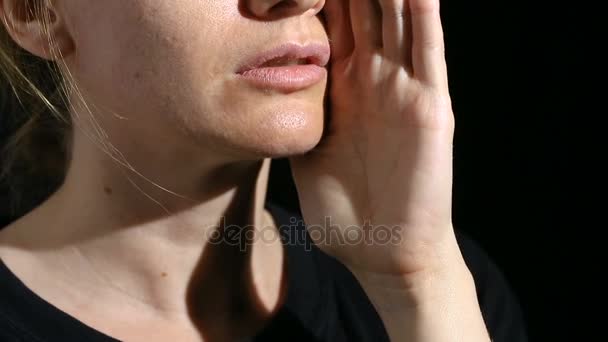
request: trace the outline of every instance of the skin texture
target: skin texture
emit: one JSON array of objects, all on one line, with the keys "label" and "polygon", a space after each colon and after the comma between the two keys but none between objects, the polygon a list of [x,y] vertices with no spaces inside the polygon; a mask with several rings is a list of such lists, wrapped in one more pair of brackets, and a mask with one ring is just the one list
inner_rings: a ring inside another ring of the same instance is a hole
[{"label": "skin texture", "polygon": [[[381,315],[393,341],[489,341],[475,296],[474,284],[458,248],[451,222],[452,146],[454,123],[448,86],[443,37],[438,0],[375,0],[353,1],[328,0],[326,6],[330,39],[334,41],[330,92],[332,121],[323,143],[308,155],[292,157],[294,174],[299,191],[304,217],[308,225],[323,227],[329,217],[337,231],[341,231],[345,242],[317,238],[316,242],[324,250],[344,263],[359,280]],[[390,227],[391,243],[374,240],[374,232],[382,227]]]},{"label": "skin texture", "polygon": [[[37,19],[19,15],[23,1],[0,0],[2,15],[13,38],[26,50],[45,58],[58,60],[77,88],[71,88],[72,114],[75,124],[71,162],[65,183],[49,200],[0,233],[0,257],[31,288],[53,304],[110,336],[129,341],[179,340],[184,341],[216,341],[254,334],[280,305],[285,293],[283,252],[279,239],[257,239],[244,250],[208,241],[211,233],[221,231],[221,223],[247,226],[253,237],[264,232],[277,235],[271,218],[264,210],[269,157],[290,156],[305,221],[310,225],[322,226],[328,216],[341,232],[351,225],[360,233],[379,225],[396,227],[397,243],[326,243],[316,236],[319,246],[351,269],[375,304],[393,341],[489,341],[476,299],[474,285],[457,247],[451,223],[451,153],[454,124],[447,83],[438,0],[173,0],[57,0],[49,2],[50,33],[56,45],[50,48]],[[234,73],[245,59],[282,42],[329,42],[332,49],[328,113],[324,112],[327,79],[311,88],[287,94],[253,89],[237,79]],[[151,333],[149,326],[163,327]]]}]

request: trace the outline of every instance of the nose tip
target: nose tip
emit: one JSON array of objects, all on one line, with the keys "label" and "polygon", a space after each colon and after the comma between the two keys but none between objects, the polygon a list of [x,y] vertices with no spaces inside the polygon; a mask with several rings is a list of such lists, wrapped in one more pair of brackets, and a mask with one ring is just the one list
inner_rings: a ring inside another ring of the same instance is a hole
[{"label": "nose tip", "polygon": [[255,16],[262,19],[266,19],[302,15],[311,11],[311,16],[318,14],[324,6],[326,0],[247,0],[247,6],[250,12]]}]

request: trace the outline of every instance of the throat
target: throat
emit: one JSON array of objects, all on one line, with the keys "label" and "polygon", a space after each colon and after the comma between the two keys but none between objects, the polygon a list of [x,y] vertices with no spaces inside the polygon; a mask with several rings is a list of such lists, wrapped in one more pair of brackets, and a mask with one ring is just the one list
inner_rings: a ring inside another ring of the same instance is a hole
[{"label": "throat", "polygon": [[[220,242],[207,245],[188,287],[187,298],[189,315],[196,321],[200,329],[208,334],[211,340],[222,340],[239,338],[252,335],[263,328],[276,314],[285,301],[288,286],[284,250],[279,234],[273,221],[266,218],[264,227],[242,229],[239,233],[250,238],[244,243],[235,244],[225,239]],[[239,326],[238,334],[244,336],[226,336],[226,331],[235,331],[234,326]]]}]

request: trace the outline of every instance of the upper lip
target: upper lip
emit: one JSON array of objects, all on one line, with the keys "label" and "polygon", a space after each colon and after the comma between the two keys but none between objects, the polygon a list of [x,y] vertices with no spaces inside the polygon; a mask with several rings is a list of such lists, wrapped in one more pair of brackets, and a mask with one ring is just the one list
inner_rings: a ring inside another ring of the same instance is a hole
[{"label": "upper lip", "polygon": [[330,57],[330,48],[328,44],[316,43],[303,44],[293,43],[285,43],[250,58],[239,68],[238,73],[242,73],[246,71],[262,67],[266,64],[279,60],[287,62],[292,61],[304,60],[306,64],[314,64],[323,67],[328,64]]}]

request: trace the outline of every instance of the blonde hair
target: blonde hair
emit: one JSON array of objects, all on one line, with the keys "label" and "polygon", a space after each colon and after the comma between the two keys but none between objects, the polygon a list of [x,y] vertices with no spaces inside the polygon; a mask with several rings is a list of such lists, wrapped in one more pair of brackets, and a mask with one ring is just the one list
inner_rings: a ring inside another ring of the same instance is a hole
[{"label": "blonde hair", "polygon": [[[5,136],[5,142],[0,141],[0,183],[9,205],[0,205],[0,216],[19,216],[27,211],[62,182],[67,168],[72,123],[68,111],[65,82],[56,63],[33,55],[22,48],[14,41],[7,31],[8,24],[4,18],[3,22],[0,26],[0,134]],[[28,9],[26,15],[39,18],[44,22],[48,22],[48,16],[45,12],[46,0],[32,2]]]}]

